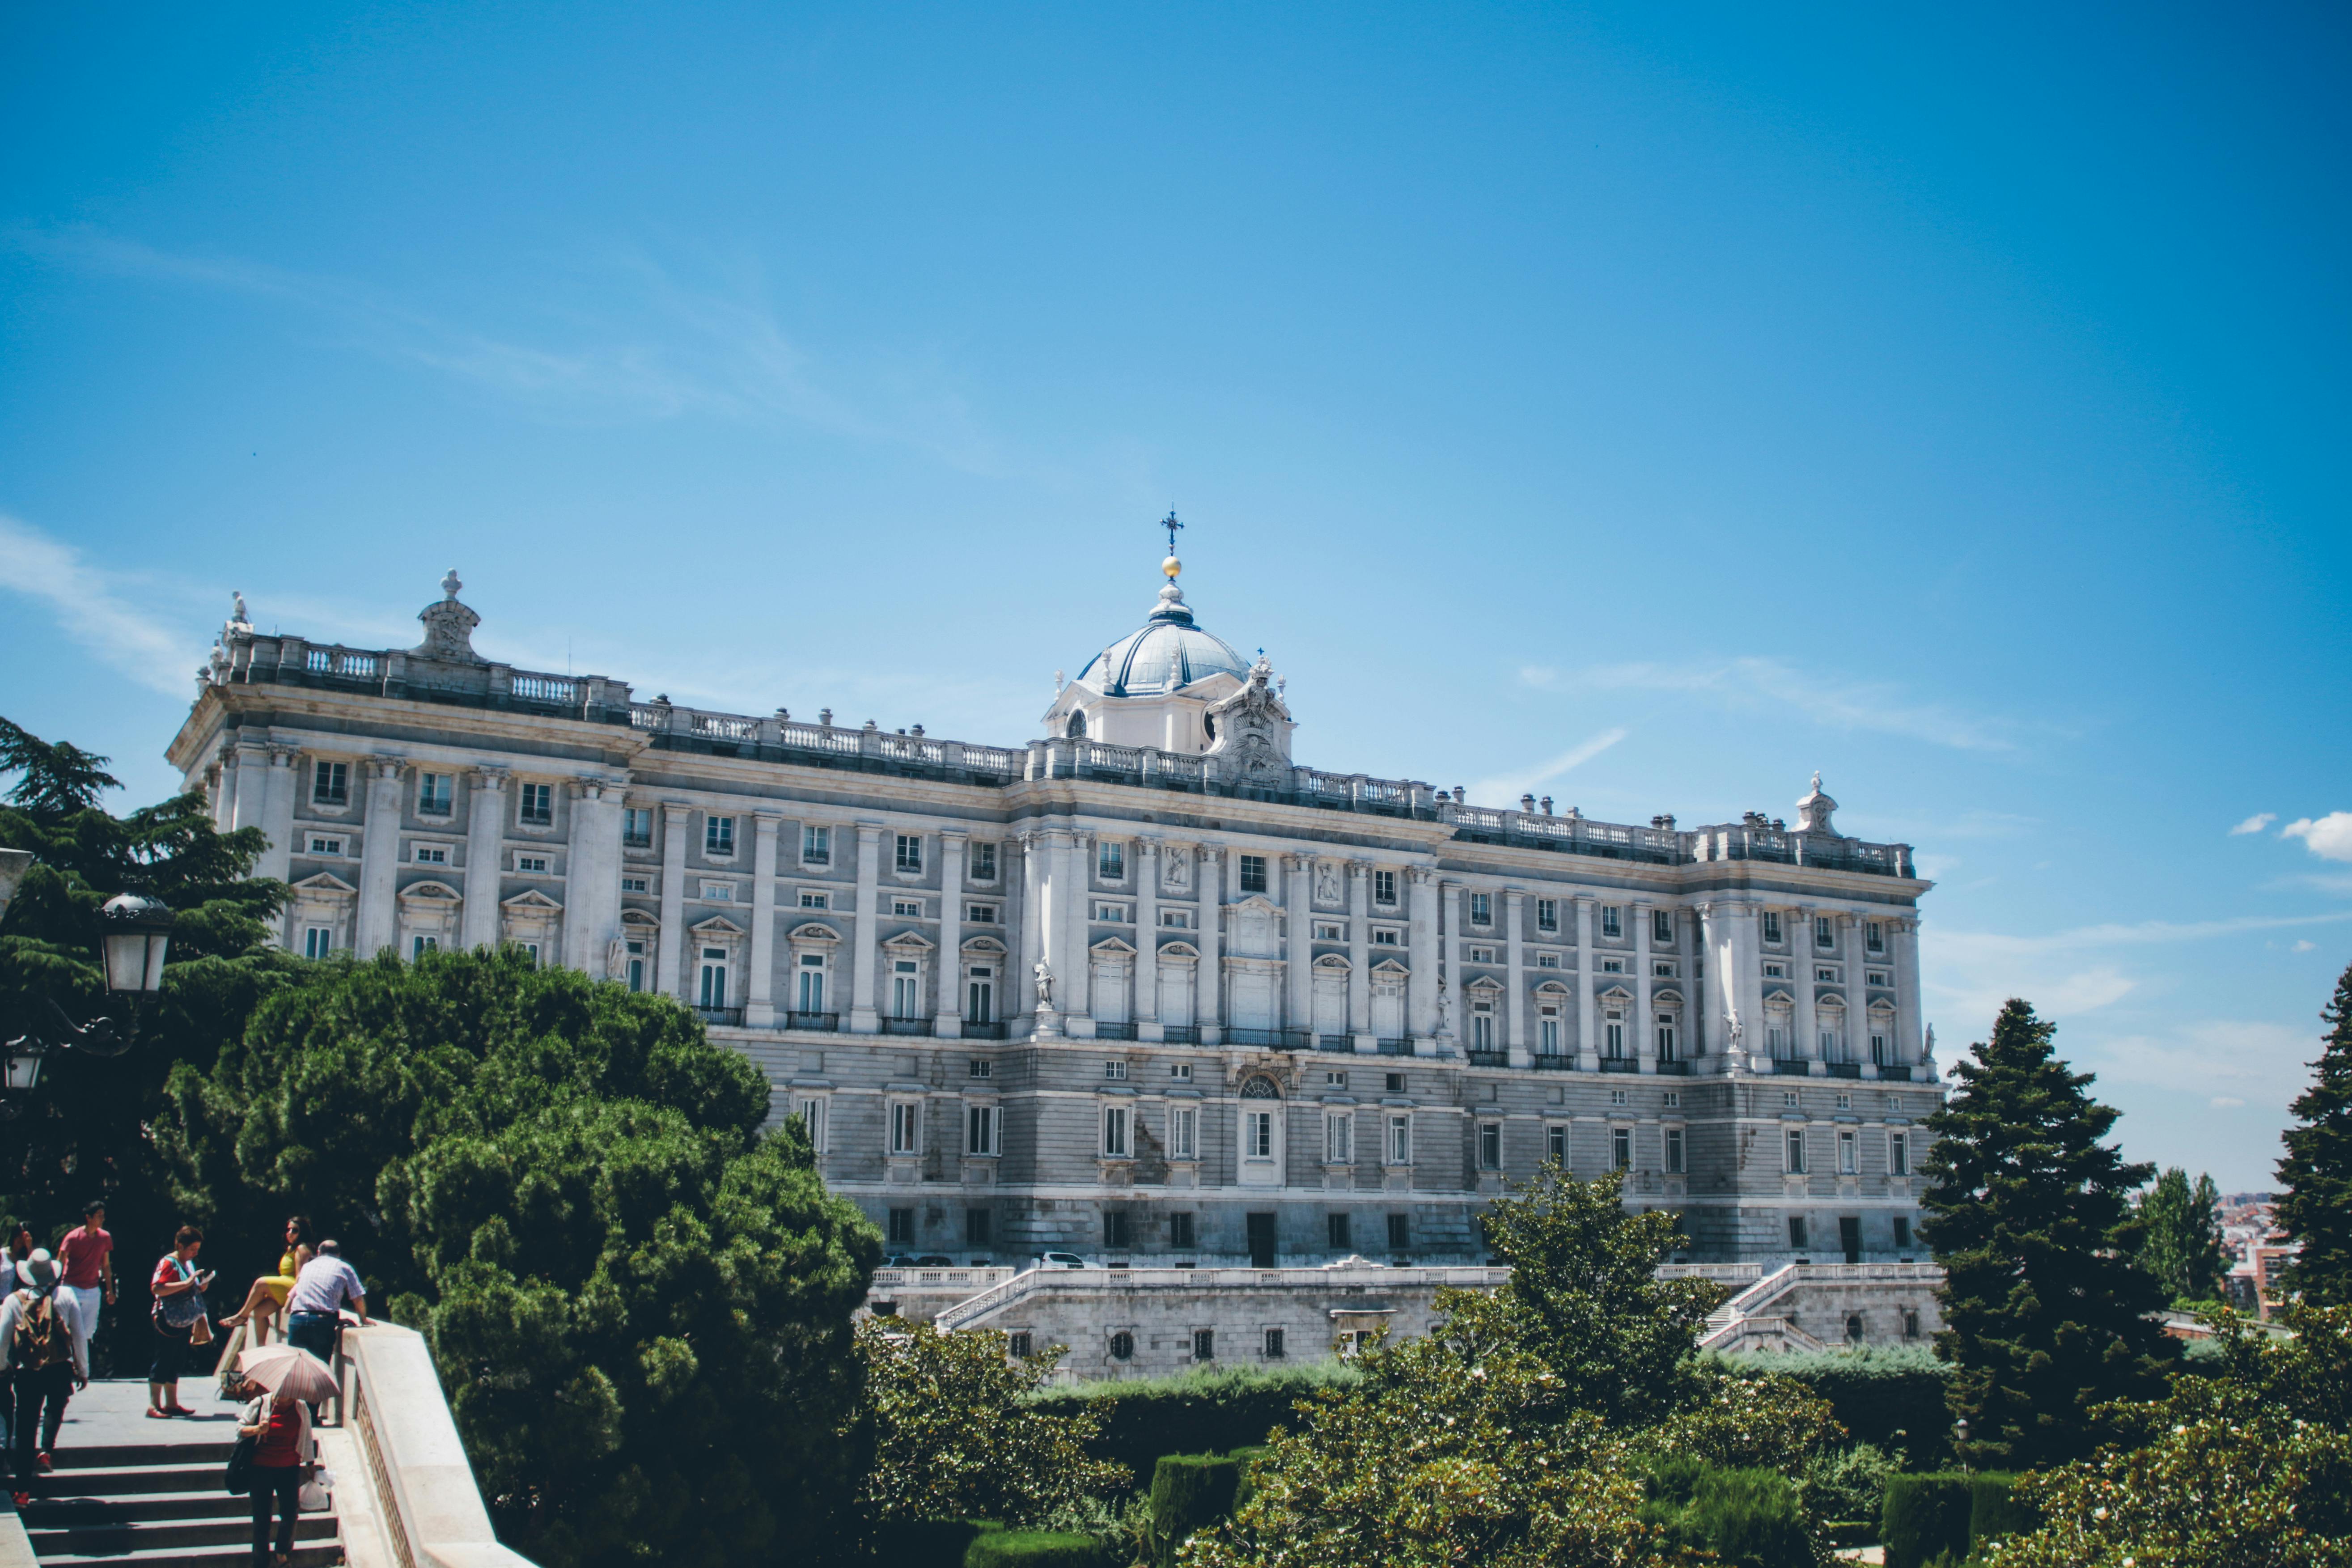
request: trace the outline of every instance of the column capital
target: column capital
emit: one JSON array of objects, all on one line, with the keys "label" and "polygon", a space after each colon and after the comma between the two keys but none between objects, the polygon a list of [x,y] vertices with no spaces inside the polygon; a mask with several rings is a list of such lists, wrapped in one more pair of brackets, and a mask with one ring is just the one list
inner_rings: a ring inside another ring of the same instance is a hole
[{"label": "column capital", "polygon": [[492,766],[480,766],[469,770],[468,778],[472,788],[491,793],[500,793],[511,779],[511,773],[507,769]]},{"label": "column capital", "polygon": [[753,811],[751,815],[755,832],[764,836],[772,836],[778,832],[784,818],[780,813],[770,811]]},{"label": "column capital", "polygon": [[1352,859],[1348,862],[1349,872],[1352,879],[1360,881],[1368,879],[1373,868],[1372,862],[1363,859]]},{"label": "column capital", "polygon": [[1527,895],[1526,889],[1507,885],[1502,890],[1507,906],[1517,906],[1523,902]]},{"label": "column capital", "polygon": [[966,842],[970,837],[969,830],[962,828],[941,828],[940,834],[942,843],[952,842]]},{"label": "column capital", "polygon": [[373,779],[399,779],[409,765],[407,759],[394,755],[378,755],[368,759],[366,764]]},{"label": "column capital", "polygon": [[1570,895],[1575,902],[1585,905],[1592,905],[1599,902],[1599,895],[1591,892],[1580,891]]},{"label": "column capital", "polygon": [[289,743],[272,743],[269,749],[271,766],[290,768],[304,752],[301,747]]},{"label": "column capital", "polygon": [[855,828],[861,845],[871,843],[877,844],[885,829],[885,824],[861,821],[855,824]]},{"label": "column capital", "polygon": [[1436,874],[1433,868],[1426,866],[1414,865],[1405,868],[1409,883],[1414,886],[1425,885],[1436,879]]}]

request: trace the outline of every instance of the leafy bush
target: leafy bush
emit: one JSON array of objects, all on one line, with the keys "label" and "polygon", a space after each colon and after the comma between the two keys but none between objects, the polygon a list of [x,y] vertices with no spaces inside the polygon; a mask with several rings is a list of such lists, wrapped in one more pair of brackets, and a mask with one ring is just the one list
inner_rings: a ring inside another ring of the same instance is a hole
[{"label": "leafy bush", "polygon": [[1880,1517],[1885,1483],[1895,1468],[1892,1460],[1874,1445],[1859,1444],[1848,1448],[1817,1456],[1806,1468],[1799,1480],[1800,1499],[1810,1516],[1821,1521],[1876,1521]]},{"label": "leafy bush", "polygon": [[1881,1537],[1886,1568],[1930,1568],[1941,1557],[1959,1563],[2001,1537],[2032,1528],[2035,1516],[2029,1503],[2011,1495],[2017,1477],[1998,1472],[1895,1475],[1886,1480]]},{"label": "leafy bush", "polygon": [[1759,1468],[1720,1469],[1686,1456],[1662,1460],[1651,1473],[1651,1500],[1641,1508],[1641,1521],[1661,1529],[1668,1546],[1713,1552],[1717,1558],[1738,1568],[1811,1568],[1817,1560],[1813,1539],[1795,1487],[1773,1470]]},{"label": "leafy bush", "polygon": [[1227,1516],[1233,1510],[1247,1458],[1244,1454],[1166,1455],[1159,1459],[1150,1488],[1148,1549],[1154,1568],[1172,1568],[1177,1546],[1196,1531]]},{"label": "leafy bush", "polygon": [[1805,1384],[1813,1394],[1829,1402],[1834,1417],[1856,1443],[1866,1443],[1905,1458],[1911,1467],[1921,1468],[1948,1462],[1950,1428],[1945,1396],[1951,1371],[1924,1345],[1835,1352],[1736,1355],[1713,1358],[1740,1376],[1779,1374]]},{"label": "leafy bush", "polygon": [[1138,1478],[1150,1478],[1159,1458],[1175,1453],[1223,1453],[1262,1443],[1277,1425],[1295,1424],[1294,1405],[1322,1389],[1353,1385],[1360,1375],[1354,1364],[1328,1361],[1279,1369],[1236,1367],[1156,1378],[1039,1390],[1028,1396],[1032,1407],[1047,1415],[1087,1415],[1097,1422],[1096,1436],[1086,1445],[1092,1457],[1125,1466]]},{"label": "leafy bush", "polygon": [[1969,1542],[1971,1552],[1980,1551],[1997,1540],[2032,1531],[2039,1520],[2035,1509],[2015,1491],[2015,1476],[1995,1473],[1979,1473],[1970,1477]]},{"label": "leafy bush", "polygon": [[880,1568],[961,1568],[971,1542],[981,1534],[1000,1530],[1002,1526],[991,1521],[891,1521],[875,1528],[870,1540],[869,1561]]},{"label": "leafy bush", "polygon": [[972,1541],[963,1560],[964,1568],[1126,1568],[1121,1555],[1112,1545],[1090,1536],[1039,1531],[1005,1531],[982,1533]]}]

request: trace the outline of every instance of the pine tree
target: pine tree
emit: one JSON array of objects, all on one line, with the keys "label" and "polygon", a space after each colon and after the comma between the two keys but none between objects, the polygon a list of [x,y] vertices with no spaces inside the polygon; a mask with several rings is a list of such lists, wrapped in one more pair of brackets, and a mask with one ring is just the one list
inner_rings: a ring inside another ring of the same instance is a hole
[{"label": "pine tree", "polygon": [[2347,967],[2321,1017],[2329,1026],[2319,1059],[2314,1065],[2315,1081],[2290,1108],[2300,1123],[2282,1134],[2287,1152],[2275,1169],[2284,1191],[2276,1207],[2277,1223],[2303,1246],[2287,1271],[2285,1286],[2316,1306],[2352,1304],[2352,967]]},{"label": "pine tree", "polygon": [[1955,1067],[1963,1087],[1927,1125],[1937,1140],[1923,1170],[1930,1181],[1923,1234],[1947,1271],[1936,1353],[1956,1366],[1947,1404],[1969,1429],[1961,1458],[1987,1468],[2027,1468],[2079,1458],[2094,1446],[2090,1410],[2109,1399],[2157,1397],[2178,1352],[2147,1315],[2167,1304],[2164,1289],[2135,1263],[2141,1230],[2128,1198],[2152,1173],[2102,1142],[2120,1113],[2085,1095],[2094,1075],[2072,1073],[2051,1047],[2055,1027],[2014,998],[2002,1008],[1990,1041]]},{"label": "pine tree", "polygon": [[2153,1187],[2138,1198],[2138,1212],[2144,1233],[2137,1261],[2159,1283],[2170,1301],[2219,1301],[2224,1268],[2216,1217],[2218,1190],[2210,1174],[2201,1174],[2192,1186],[2183,1168],[2165,1169]]}]

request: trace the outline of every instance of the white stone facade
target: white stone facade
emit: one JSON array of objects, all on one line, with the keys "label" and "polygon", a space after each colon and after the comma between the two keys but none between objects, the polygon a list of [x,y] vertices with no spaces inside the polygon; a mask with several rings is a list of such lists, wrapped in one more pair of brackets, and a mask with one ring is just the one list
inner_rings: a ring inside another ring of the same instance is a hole
[{"label": "white stone facade", "polygon": [[1294,763],[1283,683],[1196,626],[1171,581],[1148,620],[1061,689],[1038,740],[1002,748],[774,715],[738,716],[640,700],[619,680],[524,672],[476,657],[454,573],[415,650],[360,650],[228,625],[170,756],[227,827],[259,826],[270,843],[258,872],[293,885],[282,938],[299,952],[522,943],[540,959],[680,997],[769,1073],[778,1112],[809,1118],[829,1184],[866,1207],[900,1253],[1007,1261],[1055,1247],[1134,1263],[1312,1262],[1349,1254],[1471,1262],[1482,1204],[1555,1154],[1583,1175],[1622,1163],[1633,1202],[1680,1210],[1696,1258],[1768,1262],[1916,1258],[1914,1177],[1939,1089],[1921,1022],[1911,852],[1839,837],[1817,778],[1791,828],[1760,816],[1697,829],[1602,824],[1527,799],[1518,812],[1476,808],[1422,783],[1328,773]]}]

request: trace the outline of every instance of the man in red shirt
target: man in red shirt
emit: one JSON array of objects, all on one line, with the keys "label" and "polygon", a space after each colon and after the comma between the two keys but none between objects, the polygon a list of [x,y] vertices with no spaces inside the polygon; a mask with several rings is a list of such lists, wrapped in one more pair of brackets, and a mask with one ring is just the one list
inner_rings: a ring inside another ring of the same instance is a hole
[{"label": "man in red shirt", "polygon": [[101,1304],[111,1305],[117,1298],[111,1264],[112,1237],[103,1228],[106,1212],[104,1202],[95,1199],[84,1206],[85,1224],[65,1234],[57,1251],[63,1276],[56,1297],[60,1315],[70,1334],[77,1386],[86,1385],[89,1378],[90,1340],[98,1326]]}]

